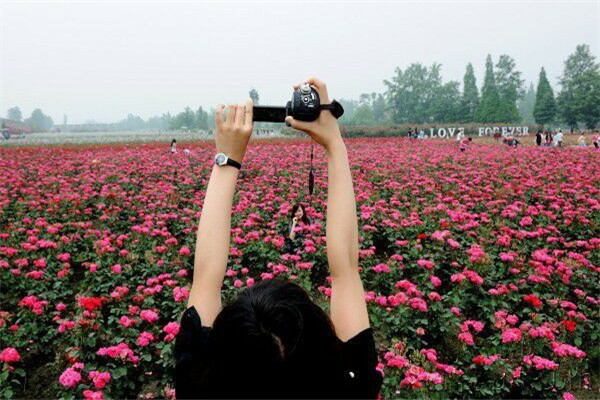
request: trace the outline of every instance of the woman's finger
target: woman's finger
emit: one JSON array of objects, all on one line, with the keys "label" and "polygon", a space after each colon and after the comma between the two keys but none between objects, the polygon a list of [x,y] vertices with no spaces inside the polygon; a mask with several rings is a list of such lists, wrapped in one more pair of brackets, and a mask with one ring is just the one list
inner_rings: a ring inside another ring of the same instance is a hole
[{"label": "woman's finger", "polygon": [[249,98],[246,102],[245,107],[245,128],[251,130],[253,125],[253,103],[252,99]]},{"label": "woman's finger", "polygon": [[235,126],[240,128],[244,125],[245,115],[245,105],[243,104],[239,104],[236,109],[236,113],[234,123]]},{"label": "woman's finger", "polygon": [[228,107],[225,124],[229,125],[233,125],[235,117],[236,110],[237,106],[235,105],[229,105]]},{"label": "woman's finger", "polygon": [[215,112],[215,118],[216,128],[220,130],[222,127],[224,123],[224,120],[222,112],[223,112],[224,104],[223,106],[222,104],[218,106]]}]

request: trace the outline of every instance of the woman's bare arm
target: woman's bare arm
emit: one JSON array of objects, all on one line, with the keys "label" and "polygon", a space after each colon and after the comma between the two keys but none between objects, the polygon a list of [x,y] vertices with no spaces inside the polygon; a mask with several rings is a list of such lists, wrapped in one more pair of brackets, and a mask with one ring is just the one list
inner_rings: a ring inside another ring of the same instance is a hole
[{"label": "woman's bare arm", "polygon": [[[237,178],[239,173],[237,169],[231,166],[218,166],[214,165],[207,189],[198,229],[195,254],[193,283],[188,302],[188,307],[194,306],[198,312],[204,326],[211,326],[221,309],[221,289],[226,269],[229,252],[231,221],[231,211]],[[229,106],[227,116],[225,121],[222,114],[223,106],[219,107],[216,112],[216,142],[217,152],[221,152],[236,161],[241,162],[244,156],[249,138],[252,132],[252,102],[248,101],[245,105]]]},{"label": "woman's bare arm", "polygon": [[[323,111],[315,122],[296,121],[288,116],[288,122],[295,128],[305,131],[316,141],[324,147],[328,158],[328,195],[326,235],[328,259],[332,280],[331,315],[338,337],[345,341],[370,326],[364,292],[358,269],[358,231],[355,198],[346,147],[342,139],[337,121],[329,111]],[[325,84],[317,79],[312,78],[307,81],[318,92],[322,103],[330,103]]]}]

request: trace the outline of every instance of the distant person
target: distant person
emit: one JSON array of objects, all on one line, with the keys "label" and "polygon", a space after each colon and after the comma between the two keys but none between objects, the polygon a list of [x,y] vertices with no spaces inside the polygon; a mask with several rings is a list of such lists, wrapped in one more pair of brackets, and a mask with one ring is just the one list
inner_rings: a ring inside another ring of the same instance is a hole
[{"label": "distant person", "polygon": [[172,155],[176,154],[177,153],[176,146],[176,139],[173,139],[170,146],[170,150]]},{"label": "distant person", "polygon": [[412,138],[412,129],[413,128],[409,127],[407,132],[406,135],[408,138]]},{"label": "distant person", "polygon": [[467,148],[467,145],[472,142],[472,138],[470,137],[466,138],[465,138],[460,141],[459,149],[461,152],[465,152]]},{"label": "distant person", "polygon": [[587,147],[586,139],[583,133],[578,137],[578,145],[581,147]]},{"label": "distant person", "polygon": [[425,133],[422,129],[419,131],[418,138],[419,140],[423,140],[426,139]]},{"label": "distant person", "polygon": [[562,147],[563,137],[563,135],[562,130],[558,130],[560,131],[554,136],[554,140],[556,144],[556,147]]},{"label": "distant person", "polygon": [[290,214],[290,223],[285,240],[286,244],[286,249],[288,253],[294,253],[299,246],[298,245],[302,243],[304,236],[302,232],[298,232],[299,228],[304,228],[310,226],[310,221],[304,207],[301,203],[296,203],[293,207]]},{"label": "distant person", "polygon": [[500,141],[499,140],[501,136],[500,132],[499,131],[495,131],[493,136],[496,141]]},{"label": "distant person", "polygon": [[551,132],[549,131],[547,131],[545,137],[546,135],[546,144],[545,142],[546,147],[551,147],[552,142],[553,140],[553,136]]},{"label": "distant person", "polygon": [[536,134],[536,139],[535,139],[537,147],[542,145],[542,131],[540,130],[538,130]]}]

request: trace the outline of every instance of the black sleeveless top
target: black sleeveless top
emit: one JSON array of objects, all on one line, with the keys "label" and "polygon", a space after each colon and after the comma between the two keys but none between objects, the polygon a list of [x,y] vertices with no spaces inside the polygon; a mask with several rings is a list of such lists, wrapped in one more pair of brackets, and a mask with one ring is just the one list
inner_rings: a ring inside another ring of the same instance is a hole
[{"label": "black sleeveless top", "polygon": [[[208,390],[201,384],[209,371],[210,336],[213,328],[202,326],[197,310],[192,306],[187,309],[182,316],[179,333],[176,338],[175,347],[176,368],[175,373],[176,399],[181,399],[227,397],[225,389],[221,396],[213,391]],[[367,328],[345,342],[339,341],[342,350],[340,364],[342,368],[336,374],[337,382],[330,383],[339,387],[339,394],[334,398],[374,399],[378,397],[383,379],[381,373],[375,369],[378,363],[376,348],[372,328]],[[314,398],[323,398],[324,391],[315,386]],[[297,384],[306,387],[311,382],[300,382]],[[235,386],[235,380],[233,376],[230,383]]]}]

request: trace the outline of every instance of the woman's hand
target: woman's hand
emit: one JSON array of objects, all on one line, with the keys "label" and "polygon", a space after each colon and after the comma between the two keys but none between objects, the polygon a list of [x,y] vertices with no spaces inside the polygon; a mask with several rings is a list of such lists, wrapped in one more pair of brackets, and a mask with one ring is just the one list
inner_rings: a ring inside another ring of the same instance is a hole
[{"label": "woman's hand", "polygon": [[253,103],[249,98],[245,104],[235,105],[229,105],[226,116],[224,120],[223,113],[224,105],[220,105],[216,111],[216,142],[217,152],[223,153],[234,161],[242,162],[246,151],[248,142],[252,133],[253,121]]},{"label": "woman's hand", "polygon": [[296,217],[294,217],[293,220],[293,226],[296,226],[298,222],[298,218]]},{"label": "woman's hand", "polygon": [[[335,145],[339,143],[343,143],[339,128],[337,119],[333,116],[329,110],[322,110],[318,118],[312,122],[299,121],[290,116],[286,117],[286,121],[294,128],[305,132],[311,136],[315,141],[321,145],[328,151]],[[325,83],[315,78],[309,78],[306,82],[310,84],[311,86],[319,95],[321,104],[329,104],[330,101]],[[296,91],[300,84],[293,86]]]}]

